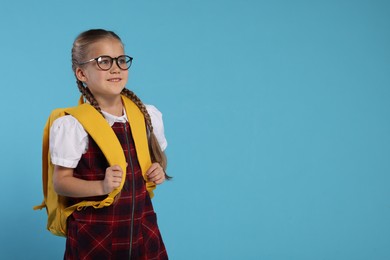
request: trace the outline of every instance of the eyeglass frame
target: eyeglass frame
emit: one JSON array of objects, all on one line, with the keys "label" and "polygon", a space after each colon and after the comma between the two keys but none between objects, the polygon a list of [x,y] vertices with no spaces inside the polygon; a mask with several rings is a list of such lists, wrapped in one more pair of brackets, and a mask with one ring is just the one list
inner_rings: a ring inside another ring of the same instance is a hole
[{"label": "eyeglass frame", "polygon": [[[123,70],[127,70],[131,67],[133,59],[133,57],[126,55],[121,55],[116,57],[112,57],[108,55],[101,55],[101,56],[94,58],[93,58],[89,60],[84,62],[78,63],[79,66],[84,65],[93,61],[96,61],[97,66],[102,70],[105,71],[107,71],[111,69],[114,63],[113,61],[115,60],[115,62],[119,69]],[[100,67],[99,62],[98,60],[102,58],[104,58],[103,57],[112,59],[111,60],[111,65],[108,69],[104,69]],[[118,61],[118,60],[120,57],[124,57],[129,58],[130,64],[127,68],[128,69],[123,69],[119,66]]]}]

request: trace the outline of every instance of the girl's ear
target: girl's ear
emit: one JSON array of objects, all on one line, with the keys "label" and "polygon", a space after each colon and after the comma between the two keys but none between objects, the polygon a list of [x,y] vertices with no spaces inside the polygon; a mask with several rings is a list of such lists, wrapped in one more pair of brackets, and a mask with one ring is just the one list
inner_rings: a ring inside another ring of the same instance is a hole
[{"label": "girl's ear", "polygon": [[85,82],[87,80],[84,72],[81,68],[77,67],[79,68],[76,68],[75,74],[78,80],[83,81],[81,82]]}]

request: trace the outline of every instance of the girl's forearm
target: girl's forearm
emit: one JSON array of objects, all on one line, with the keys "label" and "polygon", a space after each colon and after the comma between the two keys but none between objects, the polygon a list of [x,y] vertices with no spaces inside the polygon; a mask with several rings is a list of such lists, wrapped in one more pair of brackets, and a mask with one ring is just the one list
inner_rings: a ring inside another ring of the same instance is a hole
[{"label": "girl's forearm", "polygon": [[97,180],[99,181],[89,181],[73,177],[73,169],[56,166],[53,175],[53,181],[54,189],[56,193],[62,196],[71,197],[89,197],[96,196],[105,195],[103,188],[103,181]]}]

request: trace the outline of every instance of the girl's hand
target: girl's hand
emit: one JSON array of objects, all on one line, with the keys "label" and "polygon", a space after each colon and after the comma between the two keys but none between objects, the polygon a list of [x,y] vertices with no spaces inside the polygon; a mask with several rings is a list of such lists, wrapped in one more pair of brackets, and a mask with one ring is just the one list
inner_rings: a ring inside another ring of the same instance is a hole
[{"label": "girl's hand", "polygon": [[104,194],[108,194],[116,188],[117,188],[120,186],[122,179],[122,170],[120,166],[118,165],[113,165],[115,166],[108,167],[106,170],[105,174],[105,178],[103,181],[103,192]]},{"label": "girl's hand", "polygon": [[160,165],[159,163],[153,163],[149,169],[147,170],[146,174],[148,178],[148,180],[153,182],[158,185],[159,184],[163,183],[165,180],[165,173],[163,169]]}]

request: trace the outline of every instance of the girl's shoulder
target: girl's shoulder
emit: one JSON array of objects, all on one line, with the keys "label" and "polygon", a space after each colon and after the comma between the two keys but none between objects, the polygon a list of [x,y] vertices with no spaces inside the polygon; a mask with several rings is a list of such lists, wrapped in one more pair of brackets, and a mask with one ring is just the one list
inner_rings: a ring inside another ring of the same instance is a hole
[{"label": "girl's shoulder", "polygon": [[82,155],[87,150],[88,144],[88,135],[82,126],[77,119],[70,115],[66,115],[56,119],[53,123],[50,129],[49,140],[49,148],[51,159],[53,164],[63,166],[63,167],[74,168],[77,166],[78,162]]},{"label": "girl's shoulder", "polygon": [[151,116],[152,116],[152,113],[154,116],[158,116],[161,117],[162,115],[162,114],[154,105],[146,104],[145,105],[145,106]]},{"label": "girl's shoulder", "polygon": [[76,125],[77,123],[80,124],[76,118],[71,115],[66,115],[58,118],[54,121],[52,125],[56,125],[60,126],[65,125]]},{"label": "girl's shoulder", "polygon": [[50,129],[52,133],[58,132],[67,133],[76,133],[79,135],[87,135],[87,134],[80,122],[74,117],[71,115],[66,115],[56,119],[53,123]]},{"label": "girl's shoulder", "polygon": [[163,123],[162,114],[155,106],[147,104],[145,104],[145,106],[151,118],[152,122],[153,128],[159,128],[163,127]]}]

